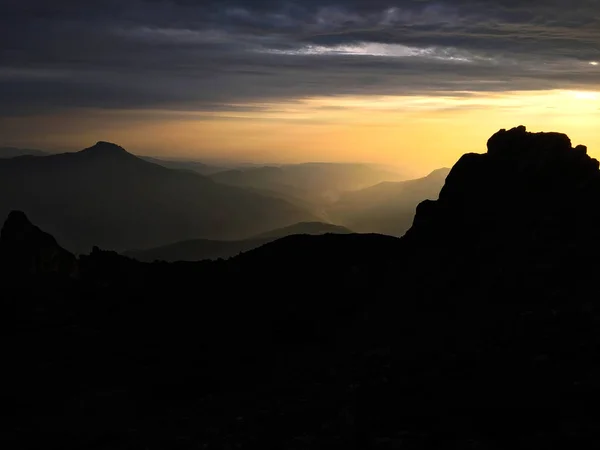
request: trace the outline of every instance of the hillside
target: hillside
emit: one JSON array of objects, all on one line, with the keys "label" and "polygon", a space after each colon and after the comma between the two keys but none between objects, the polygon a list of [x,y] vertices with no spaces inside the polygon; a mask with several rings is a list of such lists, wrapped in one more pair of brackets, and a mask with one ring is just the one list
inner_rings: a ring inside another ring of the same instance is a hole
[{"label": "hillside", "polygon": [[436,199],[450,170],[444,167],[435,171],[423,178],[413,180],[397,182],[385,182],[360,190],[344,193],[337,202],[327,207],[326,212],[327,217],[334,222],[342,224],[358,232],[369,233],[377,233],[397,236],[401,236],[409,229],[412,224],[417,205],[422,201],[428,199]]},{"label": "hillside", "polygon": [[136,250],[124,252],[126,256],[145,262],[164,261],[172,262],[179,261],[196,261],[221,258],[226,259],[244,252],[254,249],[274,240],[291,235],[303,234],[316,235],[329,233],[344,234],[352,233],[349,229],[335,225],[316,222],[304,222],[264,233],[245,240],[230,241],[198,239],[185,241],[146,250]]},{"label": "hillside", "polygon": [[312,215],[287,202],[217,183],[196,173],[168,169],[140,159],[113,144],[101,143],[79,152],[47,156],[0,160],[0,214],[5,215],[14,209],[25,211],[34,222],[50,232],[70,251],[85,252],[95,245],[108,249],[121,250],[133,248],[147,248],[165,243],[202,236],[209,239],[238,239],[302,221],[315,220]]}]

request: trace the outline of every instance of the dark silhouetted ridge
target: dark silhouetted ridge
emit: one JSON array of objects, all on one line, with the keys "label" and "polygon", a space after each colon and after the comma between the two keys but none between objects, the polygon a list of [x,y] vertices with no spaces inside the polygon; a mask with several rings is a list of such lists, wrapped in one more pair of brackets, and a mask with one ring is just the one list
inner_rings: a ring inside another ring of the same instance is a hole
[{"label": "dark silhouetted ridge", "polygon": [[287,236],[299,234],[317,235],[326,234],[352,234],[351,230],[337,225],[318,222],[302,222],[290,226],[274,230],[243,240],[217,240],[197,239],[185,241],[149,249],[127,251],[125,255],[140,261],[150,262],[159,260],[168,262],[185,261],[198,261],[208,259],[226,259],[259,247],[264,244]]},{"label": "dark silhouetted ridge", "polygon": [[76,257],[59,246],[53,236],[44,232],[30,222],[25,214],[20,211],[12,211],[3,226],[0,237],[0,257],[3,270],[19,275],[30,274],[46,274],[53,273],[65,275],[75,275],[77,268]]},{"label": "dark silhouetted ridge", "polygon": [[297,234],[302,234],[317,235],[330,233],[337,234],[351,234],[353,231],[345,227],[333,224],[318,222],[302,222],[290,226],[260,234],[254,237],[253,239],[275,238],[275,239]]},{"label": "dark silhouetted ridge", "polygon": [[122,147],[116,144],[104,141],[99,141],[94,145],[78,152],[82,155],[97,157],[136,157],[128,152]]}]

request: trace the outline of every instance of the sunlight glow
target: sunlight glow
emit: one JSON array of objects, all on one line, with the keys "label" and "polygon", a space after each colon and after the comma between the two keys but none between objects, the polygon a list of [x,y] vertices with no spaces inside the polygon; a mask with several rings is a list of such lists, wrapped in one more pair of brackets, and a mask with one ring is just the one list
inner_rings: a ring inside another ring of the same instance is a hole
[{"label": "sunlight glow", "polygon": [[293,55],[339,55],[362,56],[371,56],[395,58],[417,57],[438,60],[462,62],[472,62],[476,60],[483,61],[492,61],[492,58],[470,55],[452,48],[439,48],[435,47],[425,48],[411,47],[398,44],[366,43],[357,43],[355,44],[331,46],[315,45],[308,45],[304,47],[295,49],[263,49],[262,52],[278,54]]},{"label": "sunlight glow", "polygon": [[600,97],[598,93],[594,92],[574,92],[575,99],[576,98],[582,100],[598,100]]},{"label": "sunlight glow", "polygon": [[38,130],[39,141],[28,137],[26,142],[10,142],[12,146],[72,145],[73,150],[81,148],[81,142],[95,142],[99,138],[118,143],[134,153],[159,155],[167,149],[174,156],[203,159],[215,157],[253,162],[288,163],[312,161],[370,162],[399,166],[421,176],[436,168],[452,166],[462,154],[469,152],[485,152],[487,139],[501,128],[525,125],[531,131],[556,131],[568,134],[574,144],[587,144],[591,157],[600,158],[600,135],[596,132],[600,120],[600,90],[566,90],[490,92],[450,92],[446,94],[413,96],[323,96],[288,100],[233,104],[216,111],[194,111],[140,110],[122,111],[86,110],[75,116],[53,115],[34,118],[0,118],[0,127],[17,130],[25,137],[32,128]]}]

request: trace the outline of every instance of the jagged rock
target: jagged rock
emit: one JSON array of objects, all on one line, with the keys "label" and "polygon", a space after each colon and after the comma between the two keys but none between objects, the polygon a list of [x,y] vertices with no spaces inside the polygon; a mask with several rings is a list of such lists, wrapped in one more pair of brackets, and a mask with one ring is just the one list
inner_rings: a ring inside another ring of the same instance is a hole
[{"label": "jagged rock", "polygon": [[546,230],[553,227],[569,234],[581,225],[589,230],[592,224],[600,225],[600,209],[596,206],[600,198],[600,175],[598,161],[588,156],[586,147],[581,145],[573,148],[567,135],[559,133],[529,133],[523,125],[509,130],[502,129],[489,139],[487,145],[488,151],[484,154],[464,154],[451,170],[437,201],[428,201],[418,206],[412,229],[407,234],[408,239],[444,241],[469,236],[468,241],[475,241],[483,232],[498,233],[496,240],[512,233],[528,233],[543,222]]},{"label": "jagged rock", "polygon": [[25,214],[20,211],[12,211],[3,226],[0,237],[0,259],[4,271],[16,274],[58,274],[76,276],[78,271],[77,259],[74,255],[60,247],[52,235],[44,232],[30,222]]},{"label": "jagged rock", "polygon": [[487,142],[488,154],[493,157],[509,159],[522,159],[529,156],[535,158],[556,156],[560,156],[565,152],[571,150],[571,141],[567,135],[560,133],[528,133],[525,126],[520,126],[507,131],[503,129],[494,134]]}]

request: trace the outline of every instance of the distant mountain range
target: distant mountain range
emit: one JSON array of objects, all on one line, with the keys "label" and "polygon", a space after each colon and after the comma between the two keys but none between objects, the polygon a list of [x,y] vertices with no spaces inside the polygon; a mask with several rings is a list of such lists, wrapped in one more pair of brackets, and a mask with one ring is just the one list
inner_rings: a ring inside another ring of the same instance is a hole
[{"label": "distant mountain range", "polygon": [[[226,257],[248,248],[248,239],[261,232],[299,222],[313,221],[339,224],[360,233],[374,233],[402,236],[411,225],[417,204],[426,199],[436,199],[450,169],[440,169],[423,178],[405,181],[403,174],[384,167],[357,163],[309,163],[274,166],[251,166],[232,169],[190,160],[132,155],[126,152],[128,162],[124,165],[112,158],[113,164],[120,166],[112,175],[114,182],[107,181],[108,173],[114,172],[106,158],[65,157],[40,151],[6,147],[0,149],[0,158],[47,156],[51,159],[11,162],[2,159],[1,164],[11,166],[15,175],[0,183],[9,190],[18,186],[17,172],[21,170],[31,179],[38,177],[53,185],[60,186],[70,179],[74,194],[70,197],[75,203],[65,206],[63,217],[65,223],[81,221],[81,239],[74,233],[61,233],[67,225],[56,223],[55,216],[67,200],[53,188],[38,195],[28,190],[41,188],[34,181],[30,188],[17,189],[16,195],[3,199],[0,193],[0,213],[7,213],[9,209],[22,209],[73,251],[87,251],[92,244],[121,251],[137,248],[153,248],[194,239],[196,250],[189,255],[205,257],[204,247],[210,250],[206,257]],[[123,226],[111,219],[110,206],[120,207],[130,201],[147,211],[139,220],[144,223],[149,215],[157,228],[146,233],[123,233],[124,228],[135,230],[133,223]],[[66,164],[84,167],[91,178],[72,175],[76,170],[69,169],[65,178],[54,182],[50,173],[44,174],[44,165],[51,172],[57,174],[53,166],[62,167]],[[80,185],[96,178],[103,179],[91,195],[93,206],[74,206],[77,201],[85,202]],[[179,201],[166,203],[166,196],[158,191],[163,183],[178,191]],[[93,233],[90,228],[86,210],[104,210]],[[243,211],[251,211],[259,200],[263,204],[261,213],[244,215]],[[174,217],[188,216],[169,224],[164,215],[167,210]],[[238,194],[254,198],[249,203],[235,199]],[[119,182],[124,189],[121,199],[116,198]],[[61,199],[52,211],[52,196]],[[264,224],[258,219],[263,216],[272,217]],[[107,184],[104,192],[100,192],[101,183]],[[98,238],[86,239],[92,233]],[[158,166],[171,171],[159,171]]]},{"label": "distant mountain range", "polygon": [[425,199],[436,199],[450,169],[444,168],[436,170],[427,176],[419,179],[405,180],[402,174],[364,164],[332,164],[309,163],[277,167],[266,167],[224,171],[211,175],[212,179],[221,183],[247,188],[261,194],[283,199],[301,208],[309,210],[323,221],[339,224],[361,233],[374,233],[401,236],[410,228],[417,205]]},{"label": "distant mountain range", "polygon": [[304,222],[257,235],[249,239],[232,241],[199,239],[184,241],[147,250],[136,250],[125,252],[125,255],[143,262],[164,261],[172,262],[179,261],[196,261],[221,258],[226,259],[239,254],[259,247],[265,244],[284,237],[296,235],[347,234],[351,235],[352,231],[344,227],[318,222]]},{"label": "distant mountain range", "polygon": [[401,236],[411,227],[417,205],[425,199],[436,200],[451,169],[443,168],[434,171],[424,178],[398,182],[384,182],[361,190],[343,193],[339,200],[326,209],[327,218],[335,223],[339,223],[361,233],[376,233]]},{"label": "distant mountain range", "polygon": [[214,166],[197,161],[191,160],[183,160],[159,158],[146,156],[140,156],[141,159],[170,169],[185,170],[196,172],[202,175],[209,175],[227,170],[226,168]]},{"label": "distant mountain range", "polygon": [[173,170],[146,161],[129,153],[119,146],[101,141],[94,146],[79,152],[37,157],[0,159],[0,217],[13,210],[21,210],[57,238],[61,245],[74,252],[89,251],[92,245],[121,251],[133,248],[148,248],[166,243],[201,237],[209,239],[242,239],[263,232],[301,222],[317,220],[313,214],[283,200],[265,196],[236,187],[222,185],[191,171]]},{"label": "distant mountain range", "polygon": [[254,168],[230,170],[214,174],[210,177],[217,182],[234,186],[249,188],[278,193],[291,201],[295,200],[305,202],[318,207],[335,202],[343,192],[360,189],[385,181],[399,181],[405,179],[403,174],[366,164],[324,163],[306,163],[301,164],[278,166],[269,166]]},{"label": "distant mountain range", "polygon": [[0,147],[0,158],[4,159],[5,158],[12,158],[22,156],[43,156],[48,155],[48,153],[40,150],[31,149],[27,149],[12,147]]}]

